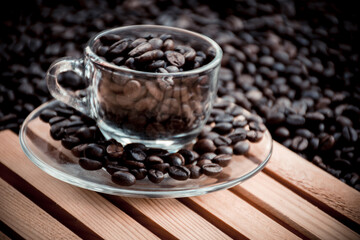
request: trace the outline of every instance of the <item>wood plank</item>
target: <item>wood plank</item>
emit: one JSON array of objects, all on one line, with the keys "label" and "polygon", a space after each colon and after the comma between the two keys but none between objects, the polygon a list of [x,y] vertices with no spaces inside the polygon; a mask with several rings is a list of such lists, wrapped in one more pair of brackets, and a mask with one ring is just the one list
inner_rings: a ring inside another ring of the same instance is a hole
[{"label": "wood plank", "polygon": [[0,220],[15,231],[24,238],[29,239],[81,239],[59,222],[23,195],[2,179],[0,179]]},{"label": "wood plank", "polygon": [[91,229],[100,236],[107,239],[117,239],[120,235],[122,238],[135,239],[159,239],[154,234],[134,220],[108,201],[96,193],[78,188],[55,179],[45,173],[33,164],[31,162],[20,149],[18,138],[15,134],[9,131],[2,131],[0,134],[0,139],[6,139],[6,141],[0,141],[0,148],[1,162],[36,188]]},{"label": "wood plank", "polygon": [[107,196],[115,202],[121,203],[119,199],[123,200],[152,220],[172,234],[175,238],[182,239],[232,239],[206,220],[197,214],[180,202],[175,199],[148,199],[120,197],[112,196]]},{"label": "wood plank", "polygon": [[206,216],[207,219],[211,219],[219,225],[223,224],[227,225],[231,228],[231,232],[237,233],[237,235],[231,235],[234,239],[241,235],[245,238],[252,239],[300,239],[300,238],[255,208],[245,201],[228,190],[216,192],[200,196],[183,199],[178,199],[181,201],[191,206],[193,210],[197,211]]},{"label": "wood plank", "polygon": [[290,227],[302,233],[306,238],[315,239],[360,239],[360,235],[359,235],[346,226],[307,201],[296,194],[265,174],[261,172],[256,175],[256,176],[240,185],[234,187],[230,190],[232,191],[248,201],[262,211],[266,212]]},{"label": "wood plank", "polygon": [[307,161],[275,141],[273,155],[263,171],[270,176],[283,184],[333,216],[353,228],[360,228],[360,209],[359,205],[360,201],[360,193],[331,175],[319,168],[314,166],[311,162]]}]

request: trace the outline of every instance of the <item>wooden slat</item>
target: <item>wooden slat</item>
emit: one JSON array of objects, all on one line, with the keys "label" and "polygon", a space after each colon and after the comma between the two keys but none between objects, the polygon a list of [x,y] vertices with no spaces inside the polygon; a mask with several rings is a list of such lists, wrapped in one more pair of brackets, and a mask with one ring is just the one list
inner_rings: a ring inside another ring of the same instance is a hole
[{"label": "wooden slat", "polygon": [[360,239],[359,235],[341,223],[318,208],[296,194],[265,174],[261,172],[256,175],[256,176],[240,185],[234,187],[230,190],[232,191],[253,204],[261,210],[275,217],[285,224],[286,224],[300,232],[307,238],[314,239]]},{"label": "wooden slat", "polygon": [[[123,197],[122,199],[146,216],[154,221],[169,232],[176,238],[181,239],[231,239],[230,237],[187,207],[175,199],[151,199],[129,198]],[[111,199],[116,202],[121,197],[110,196]]]},{"label": "wooden slat", "polygon": [[[190,206],[196,211],[200,211],[200,214],[207,215],[207,218],[217,222],[218,225],[225,224],[232,228],[231,231],[250,239],[299,239],[299,237],[268,217],[245,201],[228,190],[216,192],[204,195],[180,200]],[[233,238],[236,238],[236,235],[232,235]]]},{"label": "wooden slat", "polygon": [[360,209],[359,205],[360,201],[360,193],[314,165],[276,142],[274,142],[274,147],[273,156],[263,171],[288,187],[319,207],[342,221],[347,222],[348,219],[355,224],[349,224],[355,228],[360,228]]},{"label": "wooden slat", "polygon": [[24,238],[29,239],[80,239],[80,238],[43,210],[23,195],[2,179],[0,179],[0,220]]},{"label": "wooden slat", "polygon": [[1,162],[36,188],[91,229],[100,236],[107,239],[117,239],[120,237],[130,239],[158,239],[155,235],[108,201],[96,193],[78,188],[55,179],[48,175],[31,163],[29,159],[21,152],[19,144],[18,137],[13,133],[9,131],[1,131],[0,138],[7,141],[0,141],[0,150]]}]

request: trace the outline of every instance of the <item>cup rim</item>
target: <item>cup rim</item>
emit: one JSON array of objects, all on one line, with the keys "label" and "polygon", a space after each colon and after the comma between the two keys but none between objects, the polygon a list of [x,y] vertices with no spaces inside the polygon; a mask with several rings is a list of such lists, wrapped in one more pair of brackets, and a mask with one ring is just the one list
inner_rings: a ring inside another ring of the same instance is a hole
[{"label": "cup rim", "polygon": [[[188,75],[193,75],[201,73],[214,68],[220,64],[222,58],[223,52],[221,48],[215,41],[208,37],[202,34],[184,29],[175,27],[160,25],[130,25],[121,27],[111,28],[100,32],[91,37],[87,44],[85,48],[85,54],[88,55],[93,62],[106,68],[109,68],[121,71],[125,73],[132,74],[152,76],[175,76],[173,77]],[[214,48],[216,53],[214,59],[207,64],[195,69],[190,70],[181,72],[169,73],[160,73],[140,71],[118,66],[105,60],[96,54],[92,49],[92,47],[97,39],[104,35],[114,31],[134,29],[134,28],[141,29],[156,28],[161,29],[172,30],[183,33],[193,35],[206,41]]]}]

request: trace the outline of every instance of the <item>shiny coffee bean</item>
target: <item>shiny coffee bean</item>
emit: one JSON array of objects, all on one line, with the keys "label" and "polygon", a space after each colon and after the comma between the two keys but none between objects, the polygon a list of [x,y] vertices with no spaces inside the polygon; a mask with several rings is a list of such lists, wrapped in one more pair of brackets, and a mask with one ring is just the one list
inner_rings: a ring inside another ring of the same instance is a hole
[{"label": "shiny coffee bean", "polygon": [[198,179],[202,174],[202,170],[200,166],[194,165],[192,165],[188,167],[188,168],[190,172],[190,176],[188,176],[192,179]]},{"label": "shiny coffee bean", "polygon": [[222,170],[222,167],[219,165],[215,163],[211,163],[209,164],[205,164],[201,166],[203,167],[201,167],[204,174],[211,177],[214,177],[220,174]]},{"label": "shiny coffee bean", "polygon": [[121,171],[117,171],[112,174],[112,178],[111,176],[113,182],[122,186],[130,186],[135,184],[136,180],[135,176],[132,173],[128,172]]},{"label": "shiny coffee bean", "polygon": [[148,178],[151,182],[155,183],[159,183],[164,179],[164,175],[163,172],[162,172],[158,170],[153,169],[149,169],[151,170],[148,170]]},{"label": "shiny coffee bean", "polygon": [[238,155],[242,155],[247,153],[249,151],[250,147],[250,145],[248,141],[240,141],[236,143],[233,148],[234,154]]},{"label": "shiny coffee bean", "polygon": [[94,160],[84,157],[83,157],[79,159],[79,163],[81,167],[87,170],[96,170],[101,169],[103,165],[102,164],[100,161]]},{"label": "shiny coffee bean", "polygon": [[182,181],[187,180],[190,176],[190,172],[188,168],[184,166],[171,166],[170,168],[169,166],[168,172],[169,176],[173,178],[174,179]]},{"label": "shiny coffee bean", "polygon": [[216,147],[213,141],[209,139],[204,138],[197,141],[193,147],[194,150],[199,153],[214,152],[216,149]]},{"label": "shiny coffee bean", "polygon": [[212,162],[218,164],[222,167],[225,167],[229,165],[231,161],[232,157],[232,155],[230,154],[221,154],[212,159]]}]

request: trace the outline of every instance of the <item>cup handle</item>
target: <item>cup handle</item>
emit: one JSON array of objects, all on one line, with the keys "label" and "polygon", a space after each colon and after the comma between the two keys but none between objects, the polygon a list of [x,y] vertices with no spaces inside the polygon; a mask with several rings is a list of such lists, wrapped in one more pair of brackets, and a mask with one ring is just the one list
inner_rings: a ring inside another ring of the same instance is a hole
[{"label": "cup handle", "polygon": [[91,117],[90,115],[89,100],[89,94],[90,96],[89,87],[81,92],[85,92],[85,94],[76,94],[76,92],[63,88],[58,82],[58,75],[64,72],[70,71],[74,72],[81,77],[84,78],[84,60],[82,59],[67,57],[61,58],[52,63],[46,74],[46,80],[48,88],[52,96],[58,100],[67,104],[85,114]]}]

